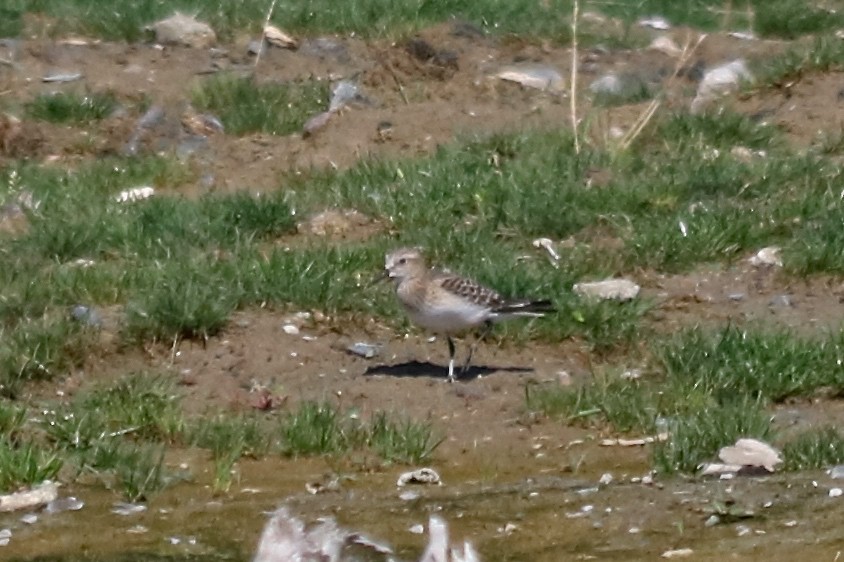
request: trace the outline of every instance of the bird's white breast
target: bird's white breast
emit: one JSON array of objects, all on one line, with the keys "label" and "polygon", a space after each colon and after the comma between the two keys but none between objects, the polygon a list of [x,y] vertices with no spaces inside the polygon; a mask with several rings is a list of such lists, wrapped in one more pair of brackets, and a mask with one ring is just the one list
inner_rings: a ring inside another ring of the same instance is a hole
[{"label": "bird's white breast", "polygon": [[489,308],[473,304],[462,300],[455,299],[449,303],[428,303],[416,308],[407,307],[407,311],[412,322],[425,329],[439,333],[454,333],[464,331],[477,326],[487,320],[490,312]]}]

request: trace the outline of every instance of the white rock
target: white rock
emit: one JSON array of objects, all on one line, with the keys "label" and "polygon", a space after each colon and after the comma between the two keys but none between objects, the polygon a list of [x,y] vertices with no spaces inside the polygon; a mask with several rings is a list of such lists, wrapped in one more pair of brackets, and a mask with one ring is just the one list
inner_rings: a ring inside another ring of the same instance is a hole
[{"label": "white rock", "polygon": [[642,379],[642,370],[637,368],[633,369],[628,369],[621,373],[620,378],[624,380],[628,380],[632,381]]},{"label": "white rock", "polygon": [[300,331],[298,327],[292,324],[285,324],[282,328],[285,333],[289,335],[297,335],[301,332]]},{"label": "white rock", "polygon": [[749,31],[735,31],[728,34],[731,37],[736,38],[742,40],[756,40],[757,38],[753,32]]},{"label": "white rock", "polygon": [[738,440],[734,445],[721,448],[719,452],[719,458],[725,463],[729,465],[735,465],[755,467],[762,467],[772,473],[777,465],[783,462],[779,452],[766,443],[755,439],[744,438]]},{"label": "white rock", "polygon": [[416,524],[414,525],[413,525],[408,529],[410,533],[417,534],[423,534],[424,532],[424,526],[421,524]]},{"label": "white rock", "polygon": [[691,548],[682,548],[673,550],[665,551],[661,556],[668,559],[686,557],[691,556],[694,552]]},{"label": "white rock", "polygon": [[296,49],[298,45],[296,40],[291,36],[277,27],[270,25],[264,26],[263,35],[267,42],[279,48]]},{"label": "white rock", "polygon": [[565,90],[565,81],[560,72],[554,68],[546,65],[528,64],[506,66],[498,71],[494,76],[500,79],[508,81],[516,82],[524,86],[557,93]]},{"label": "white rock", "polygon": [[742,469],[742,465],[727,464],[719,463],[705,463],[699,466],[701,476],[716,476],[733,475]]},{"label": "white rock", "polygon": [[752,80],[752,75],[743,60],[739,59],[714,68],[706,72],[698,88],[697,94],[691,105],[691,112],[695,114],[700,113],[709,103],[726,94],[736,91],[742,81]]},{"label": "white rock", "polygon": [[621,78],[616,73],[610,73],[596,79],[590,84],[589,89],[593,94],[616,95],[621,95],[624,88]]},{"label": "white rock", "polygon": [[637,23],[641,26],[659,30],[667,30],[671,28],[670,24],[664,17],[660,16],[651,16],[653,17],[644,18],[640,19]]},{"label": "white rock", "polygon": [[734,146],[730,151],[730,155],[739,160],[746,163],[750,162],[757,158],[764,158],[767,156],[767,152],[763,150],[753,150],[743,146]]},{"label": "white rock", "polygon": [[633,299],[637,297],[640,291],[640,286],[630,280],[622,279],[608,279],[603,281],[580,283],[573,285],[573,291],[577,294],[583,297],[592,297],[604,300],[614,300],[625,301]]},{"label": "white rock", "polygon": [[608,132],[611,139],[617,140],[622,138],[627,134],[623,128],[616,126],[611,126]]},{"label": "white rock", "polygon": [[29,490],[0,496],[0,512],[6,512],[37,507],[55,501],[58,496],[58,484],[50,481],[46,481]]},{"label": "white rock", "polygon": [[442,483],[440,477],[437,472],[430,468],[422,468],[401,474],[397,481],[397,486],[402,487],[408,484],[432,484],[441,485]]},{"label": "white rock", "polygon": [[774,246],[767,247],[760,250],[748,260],[750,264],[756,267],[765,266],[774,266],[781,267],[783,264],[782,260],[780,256],[781,248]]},{"label": "white rock", "polygon": [[120,192],[114,199],[119,203],[134,202],[149,198],[153,196],[155,192],[154,188],[147,186],[141,186]]},{"label": "white rock", "polygon": [[180,45],[195,48],[209,48],[216,42],[216,35],[213,29],[207,24],[199,21],[192,16],[177,12],[170,17],[155,23],[148,27],[156,34],[156,42],[163,44]]},{"label": "white rock", "polygon": [[844,491],[840,488],[831,488],[829,491],[829,497],[833,498],[842,496],[843,493],[844,495]]},{"label": "white rock", "polygon": [[648,47],[648,49],[660,52],[672,57],[680,57],[684,51],[668,36],[660,36],[653,40]]}]

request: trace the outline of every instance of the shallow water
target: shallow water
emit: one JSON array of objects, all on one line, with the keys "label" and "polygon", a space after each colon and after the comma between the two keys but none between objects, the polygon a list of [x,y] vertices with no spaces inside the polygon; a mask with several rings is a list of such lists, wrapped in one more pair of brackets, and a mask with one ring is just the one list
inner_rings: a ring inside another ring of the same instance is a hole
[{"label": "shallow water", "polygon": [[[239,481],[228,494],[215,496],[203,480],[209,478],[209,468],[192,453],[184,453],[194,469],[195,482],[178,484],[151,499],[145,512],[125,517],[110,512],[119,497],[99,486],[69,486],[60,495],[74,495],[87,502],[83,510],[52,515],[41,514],[34,526],[21,523],[21,513],[0,515],[0,528],[12,528],[13,539],[2,551],[4,559],[73,561],[132,560],[249,560],[268,513],[284,501],[292,512],[308,521],[333,514],[342,525],[391,544],[401,559],[414,560],[424,547],[425,536],[408,532],[412,525],[426,522],[430,513],[440,513],[449,523],[453,540],[471,539],[486,561],[554,561],[564,559],[653,560],[669,549],[692,548],[696,559],[779,560],[833,560],[844,547],[840,524],[844,498],[829,498],[828,489],[836,484],[824,474],[780,475],[764,478],[738,478],[730,481],[664,480],[650,486],[629,481],[647,471],[637,461],[625,466],[618,462],[602,467],[615,475],[612,484],[598,486],[601,470],[575,474],[559,471],[537,470],[534,458],[501,474],[487,474],[479,481],[485,460],[468,455],[457,468],[441,470],[446,486],[410,487],[420,496],[412,501],[402,501],[394,482],[402,468],[346,472],[351,479],[343,479],[340,491],[311,495],[303,486],[331,472],[345,472],[340,462],[322,459],[292,460],[275,459],[242,463]],[[729,511],[735,520],[709,527],[703,524],[714,510]],[[637,457],[616,448],[616,459]]]}]

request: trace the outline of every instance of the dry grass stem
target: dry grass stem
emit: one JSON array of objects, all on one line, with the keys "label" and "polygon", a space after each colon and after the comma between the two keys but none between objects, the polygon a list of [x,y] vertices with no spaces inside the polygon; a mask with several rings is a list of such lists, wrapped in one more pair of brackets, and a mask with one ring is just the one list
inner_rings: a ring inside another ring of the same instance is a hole
[{"label": "dry grass stem", "polygon": [[[656,113],[663,101],[663,96],[656,96],[639,116],[630,129],[621,140],[620,144],[621,150],[626,150],[641,133]],[[663,89],[663,93],[668,90],[674,83],[680,71],[687,63],[697,49],[707,36],[706,34],[702,34],[698,38],[696,42],[692,45],[692,37],[687,38],[680,56],[671,75]]]},{"label": "dry grass stem", "polygon": [[272,0],[262,27],[261,34],[261,48],[259,48],[254,65],[255,68],[257,68],[265,47],[265,30],[269,24],[277,0]]},{"label": "dry grass stem", "polygon": [[580,154],[580,148],[577,114],[577,91],[578,59],[577,30],[577,24],[579,13],[579,0],[574,0],[572,11],[572,20],[571,24],[572,34],[572,49],[570,99],[571,119],[574,137],[575,154]]}]

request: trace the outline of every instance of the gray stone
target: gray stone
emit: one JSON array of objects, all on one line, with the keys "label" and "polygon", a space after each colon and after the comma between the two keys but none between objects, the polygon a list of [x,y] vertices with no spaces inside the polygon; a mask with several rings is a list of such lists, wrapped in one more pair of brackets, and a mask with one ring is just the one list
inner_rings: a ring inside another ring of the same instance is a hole
[{"label": "gray stone", "polygon": [[357,342],[347,347],[347,351],[352,354],[369,359],[370,359],[376,356],[380,353],[380,346],[363,342]]},{"label": "gray stone", "polygon": [[155,34],[157,42],[166,45],[178,45],[196,48],[210,48],[216,41],[216,35],[214,31],[208,24],[198,21],[192,16],[177,12],[170,17],[155,23],[149,27]]},{"label": "gray stone", "polygon": [[744,60],[739,59],[714,68],[705,73],[699,85],[697,93],[691,104],[691,113],[696,114],[700,113],[715,100],[726,94],[737,91],[742,81],[752,80],[752,76]]},{"label": "gray stone", "polygon": [[68,497],[56,499],[48,503],[43,511],[48,514],[57,514],[66,511],[77,511],[82,509],[85,505],[84,501],[80,500],[75,497]]},{"label": "gray stone", "polygon": [[609,279],[603,281],[580,283],[573,285],[573,291],[580,296],[596,298],[603,300],[614,300],[625,301],[633,299],[637,297],[640,291],[640,287],[635,283],[626,279]]},{"label": "gray stone", "polygon": [[99,313],[93,308],[83,305],[76,305],[71,311],[71,317],[76,321],[87,326],[98,328],[102,327],[103,321]]},{"label": "gray stone", "polygon": [[565,90],[565,81],[561,73],[556,69],[547,65],[528,63],[526,64],[511,65],[503,68],[496,73],[495,77],[507,81],[515,82],[527,87],[543,90],[556,93],[561,92]]}]

